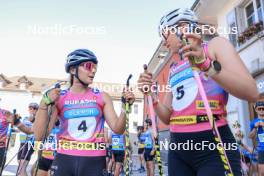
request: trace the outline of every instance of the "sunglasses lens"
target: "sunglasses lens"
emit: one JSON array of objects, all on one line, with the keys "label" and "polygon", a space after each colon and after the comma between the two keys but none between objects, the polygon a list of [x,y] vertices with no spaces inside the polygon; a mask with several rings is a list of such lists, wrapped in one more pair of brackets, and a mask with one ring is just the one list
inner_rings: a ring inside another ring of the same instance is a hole
[{"label": "sunglasses lens", "polygon": [[92,69],[92,63],[88,62],[84,64],[85,69],[89,71]]},{"label": "sunglasses lens", "polygon": [[258,108],[258,111],[264,111],[264,108]]},{"label": "sunglasses lens", "polygon": [[91,62],[86,62],[81,65],[88,71],[92,71],[93,68],[96,68],[96,64],[95,64]]}]

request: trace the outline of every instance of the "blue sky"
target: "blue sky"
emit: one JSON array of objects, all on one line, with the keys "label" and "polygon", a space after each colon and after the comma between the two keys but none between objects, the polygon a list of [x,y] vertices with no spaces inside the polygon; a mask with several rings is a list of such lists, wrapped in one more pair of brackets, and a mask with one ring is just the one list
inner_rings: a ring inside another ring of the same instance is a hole
[{"label": "blue sky", "polygon": [[[56,78],[66,78],[67,76],[64,70],[64,66],[66,55],[71,51],[78,48],[88,48],[95,52],[99,60],[98,71],[96,75],[95,81],[110,82],[117,82],[122,83],[131,72],[134,76],[133,82],[136,82],[138,75],[142,70],[142,65],[149,62],[160,41],[157,30],[158,23],[162,15],[166,12],[173,9],[181,7],[189,7],[193,4],[194,0],[177,1],[169,0],[163,0],[157,1],[145,0],[123,1],[119,0],[105,1],[80,0],[76,1],[48,0],[42,1],[26,0],[22,1],[16,0],[10,1],[2,1],[0,7],[0,18],[1,24],[0,33],[1,41],[0,39],[1,57],[0,72],[8,76],[19,75],[23,75]],[[73,29],[71,33],[56,32],[55,29]],[[78,32],[77,30],[89,29],[88,32]],[[47,30],[48,27],[53,29],[53,33]],[[38,28],[38,33],[33,30]]]}]

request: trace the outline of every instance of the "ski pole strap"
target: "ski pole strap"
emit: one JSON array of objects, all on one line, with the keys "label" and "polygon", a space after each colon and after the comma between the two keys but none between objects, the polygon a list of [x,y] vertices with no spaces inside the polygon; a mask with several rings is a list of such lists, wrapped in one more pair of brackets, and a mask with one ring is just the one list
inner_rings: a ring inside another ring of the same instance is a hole
[{"label": "ski pole strap", "polygon": [[[43,98],[44,101],[46,105],[53,105],[54,103],[50,98],[48,95],[48,93],[54,88],[52,88],[48,90],[44,93]],[[61,81],[63,82],[59,82],[54,85],[55,90],[57,88],[61,88],[61,85],[65,83],[65,81]]]},{"label": "ski pole strap", "polygon": [[49,92],[51,91],[49,90],[45,92],[43,96],[43,99],[46,105],[51,105],[55,102],[52,101],[48,95],[48,91]]}]

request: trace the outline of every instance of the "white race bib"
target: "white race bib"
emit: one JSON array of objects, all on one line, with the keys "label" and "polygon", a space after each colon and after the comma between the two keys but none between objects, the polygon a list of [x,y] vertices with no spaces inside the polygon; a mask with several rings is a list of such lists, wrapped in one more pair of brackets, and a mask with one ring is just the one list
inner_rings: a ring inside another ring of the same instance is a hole
[{"label": "white race bib", "polygon": [[92,137],[96,128],[96,118],[94,117],[81,117],[79,118],[73,118],[68,120],[68,132],[70,136],[76,140],[86,140]]},{"label": "white race bib", "polygon": [[260,142],[264,142],[264,134],[258,134],[258,137]]},{"label": "white race bib", "polygon": [[113,145],[118,145],[119,143],[119,138],[113,138]]},{"label": "white race bib", "polygon": [[193,103],[198,93],[198,86],[194,78],[192,77],[193,78],[189,78],[180,82],[174,86],[173,86],[172,90],[173,96],[173,103],[172,103],[174,111],[180,111],[186,108]]}]

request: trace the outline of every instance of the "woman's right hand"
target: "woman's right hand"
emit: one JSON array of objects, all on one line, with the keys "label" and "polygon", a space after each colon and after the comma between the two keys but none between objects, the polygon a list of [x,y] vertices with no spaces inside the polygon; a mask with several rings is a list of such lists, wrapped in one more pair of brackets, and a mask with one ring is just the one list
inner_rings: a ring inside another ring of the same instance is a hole
[{"label": "woman's right hand", "polygon": [[52,103],[55,103],[59,98],[61,89],[59,88],[54,88],[50,90],[49,90],[47,94]]},{"label": "woman's right hand", "polygon": [[146,70],[145,69],[144,73],[141,73],[138,80],[138,89],[145,94],[148,93],[150,93],[155,90],[153,90],[153,85],[155,84],[154,80],[152,78],[152,74]]}]

